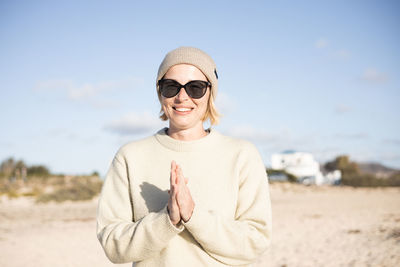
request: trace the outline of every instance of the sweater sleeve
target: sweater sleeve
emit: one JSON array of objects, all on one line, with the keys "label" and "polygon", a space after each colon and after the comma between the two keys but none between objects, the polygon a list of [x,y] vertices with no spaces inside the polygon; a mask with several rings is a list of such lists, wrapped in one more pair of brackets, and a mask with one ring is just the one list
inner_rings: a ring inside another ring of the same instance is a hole
[{"label": "sweater sleeve", "polygon": [[129,180],[127,172],[127,167],[124,160],[119,158],[117,154],[107,174],[99,201],[97,216],[97,236],[108,258],[114,263],[137,262],[153,256],[159,253],[167,245],[169,241],[183,230],[183,226],[177,228],[171,222],[166,207],[157,212],[152,212],[136,222],[133,222],[133,211],[131,201],[129,186]]},{"label": "sweater sleeve", "polygon": [[192,216],[188,222],[183,223],[188,230],[210,256],[223,263],[231,266],[248,264],[254,262],[267,248],[270,242],[271,228],[271,210],[267,177],[264,165],[258,152],[254,146],[250,145],[247,151],[243,151],[239,157],[241,162],[239,188],[235,219],[229,219],[211,211],[195,206]]}]

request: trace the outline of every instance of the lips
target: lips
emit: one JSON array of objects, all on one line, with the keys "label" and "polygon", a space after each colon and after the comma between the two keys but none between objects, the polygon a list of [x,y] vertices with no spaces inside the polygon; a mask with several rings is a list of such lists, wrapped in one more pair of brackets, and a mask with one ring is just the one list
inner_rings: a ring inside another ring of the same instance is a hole
[{"label": "lips", "polygon": [[179,114],[186,114],[190,113],[193,109],[194,108],[188,107],[173,107],[174,111]]},{"label": "lips", "polygon": [[174,108],[175,110],[183,112],[189,111],[192,109],[190,108]]}]

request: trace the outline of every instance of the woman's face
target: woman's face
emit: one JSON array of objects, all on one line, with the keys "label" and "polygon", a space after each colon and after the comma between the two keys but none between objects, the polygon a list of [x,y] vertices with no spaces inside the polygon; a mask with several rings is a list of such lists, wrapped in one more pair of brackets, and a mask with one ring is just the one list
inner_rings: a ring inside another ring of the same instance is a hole
[{"label": "woman's face", "polygon": [[[203,129],[203,119],[206,112],[210,93],[210,89],[208,88],[205,95],[199,99],[195,99],[188,96],[184,88],[181,88],[180,92],[176,96],[169,98],[162,96],[161,101],[162,108],[169,120],[170,128],[181,130],[196,128]],[[164,79],[171,79],[176,81],[183,85],[193,80],[198,80],[207,81],[206,77],[196,66],[185,64],[180,64],[172,67],[168,70],[164,76]]]}]

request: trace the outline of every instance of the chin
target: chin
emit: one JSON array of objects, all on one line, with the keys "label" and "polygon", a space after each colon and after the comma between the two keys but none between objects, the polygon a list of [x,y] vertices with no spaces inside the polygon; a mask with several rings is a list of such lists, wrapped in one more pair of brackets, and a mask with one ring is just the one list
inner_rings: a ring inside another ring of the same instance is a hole
[{"label": "chin", "polygon": [[191,123],[179,122],[174,122],[170,124],[172,125],[176,128],[180,129],[184,130],[182,129],[187,129],[191,128],[196,124]]},{"label": "chin", "polygon": [[188,129],[193,128],[201,121],[199,120],[194,121],[192,120],[179,119],[175,120],[173,119],[172,121],[170,118],[170,125],[172,125],[176,128],[181,129]]}]

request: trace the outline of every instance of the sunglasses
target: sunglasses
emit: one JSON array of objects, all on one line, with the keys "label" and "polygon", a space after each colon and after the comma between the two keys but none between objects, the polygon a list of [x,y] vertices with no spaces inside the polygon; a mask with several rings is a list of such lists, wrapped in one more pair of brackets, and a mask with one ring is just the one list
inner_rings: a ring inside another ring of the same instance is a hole
[{"label": "sunglasses", "polygon": [[184,88],[188,96],[195,99],[198,99],[204,96],[208,87],[212,85],[208,81],[194,80],[189,82],[184,85],[182,85],[178,82],[174,80],[170,79],[162,79],[158,81],[158,84],[161,95],[167,98],[170,98],[175,96],[180,92],[181,88]]}]

